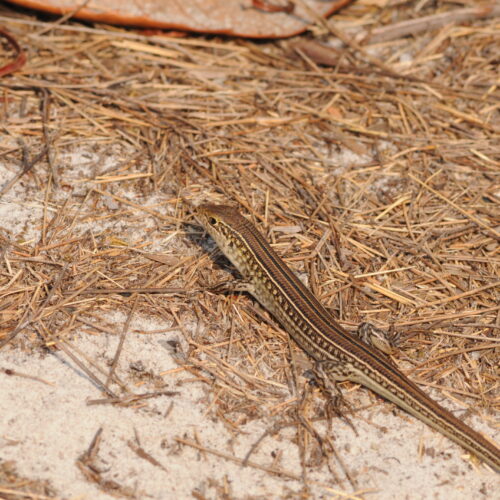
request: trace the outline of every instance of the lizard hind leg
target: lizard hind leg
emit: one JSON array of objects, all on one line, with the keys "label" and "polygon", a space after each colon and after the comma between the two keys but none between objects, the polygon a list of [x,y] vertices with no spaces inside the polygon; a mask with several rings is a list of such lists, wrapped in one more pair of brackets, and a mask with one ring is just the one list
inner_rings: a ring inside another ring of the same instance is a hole
[{"label": "lizard hind leg", "polygon": [[322,392],[326,395],[329,402],[327,406],[335,415],[341,418],[356,432],[352,423],[343,410],[345,409],[352,413],[352,406],[344,397],[338,385],[341,381],[355,381],[356,377],[356,373],[346,364],[336,360],[322,360],[316,362],[311,373],[313,379],[317,384]]},{"label": "lizard hind leg", "polygon": [[394,349],[399,343],[400,339],[398,333],[396,333],[380,329],[368,322],[364,322],[359,325],[357,331],[353,332],[353,334],[358,336],[358,338],[368,345],[377,349],[389,357],[393,353]]}]

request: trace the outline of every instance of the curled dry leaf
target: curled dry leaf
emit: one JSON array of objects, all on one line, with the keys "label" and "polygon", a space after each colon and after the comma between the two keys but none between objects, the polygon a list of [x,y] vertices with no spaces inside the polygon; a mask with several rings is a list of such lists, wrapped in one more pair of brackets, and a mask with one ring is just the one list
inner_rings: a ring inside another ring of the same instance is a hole
[{"label": "curled dry leaf", "polygon": [[114,0],[95,0],[88,2],[69,0],[9,0],[13,3],[27,7],[57,14],[66,14],[74,12],[73,17],[93,21],[150,28],[158,28],[224,34],[257,38],[278,38],[291,36],[303,32],[314,20],[315,15],[327,16],[353,1],[351,0],[305,0],[292,4],[287,0],[258,1],[248,0],[231,1],[223,0],[191,0],[187,2],[181,2],[177,0],[145,0],[141,2]]}]

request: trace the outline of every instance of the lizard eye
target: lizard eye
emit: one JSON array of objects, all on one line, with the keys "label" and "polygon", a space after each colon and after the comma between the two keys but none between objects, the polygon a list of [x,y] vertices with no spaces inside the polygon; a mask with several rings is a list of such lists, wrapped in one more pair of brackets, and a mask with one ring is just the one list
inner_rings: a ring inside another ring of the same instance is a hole
[{"label": "lizard eye", "polygon": [[215,225],[217,221],[216,220],[214,217],[210,217],[209,216],[208,221],[210,225]]}]

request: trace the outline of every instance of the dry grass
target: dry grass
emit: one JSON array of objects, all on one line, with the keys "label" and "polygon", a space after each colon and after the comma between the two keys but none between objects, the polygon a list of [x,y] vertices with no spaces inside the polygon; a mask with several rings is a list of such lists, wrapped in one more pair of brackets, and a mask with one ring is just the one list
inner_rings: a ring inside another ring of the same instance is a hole
[{"label": "dry grass", "polygon": [[56,499],[54,491],[46,481],[34,481],[21,477],[17,472],[14,464],[9,461],[0,461],[0,498],[3,500],[16,500],[20,498],[26,498],[34,500]]},{"label": "dry grass", "polygon": [[[117,28],[84,26],[71,23],[47,31],[47,24],[3,6],[0,14],[29,56],[23,69],[0,80],[1,161],[11,176],[0,182],[0,205],[15,202],[34,214],[25,225],[0,229],[0,349],[62,350],[96,382],[110,401],[139,407],[151,393],[136,398],[137,390],[116,377],[119,350],[112,368],[98,366],[75,348],[75,335],[136,335],[125,325],[109,324],[105,313],[120,309],[128,315],[155,315],[182,332],[190,348],[177,354],[180,367],[209,384],[215,398],[207,410],[236,434],[243,423],[269,415],[279,415],[278,426],[295,426],[306,472],[335,451],[327,439],[316,439],[314,419],[328,417],[328,405],[301,377],[308,362],[255,302],[245,295],[213,293],[209,288],[231,277],[231,267],[224,262],[192,218],[192,206],[206,200],[234,203],[257,222],[278,251],[349,330],[365,320],[401,333],[404,340],[395,357],[411,378],[424,386],[437,388],[461,406],[499,411],[499,213],[498,24],[494,18],[463,27],[449,24],[438,30],[356,49],[356,44],[330,52],[332,67],[318,66],[312,53],[290,41],[269,43],[196,36],[183,38],[147,37]],[[410,7],[403,4],[397,9],[382,10],[355,4],[335,19],[349,32],[389,22],[395,10],[400,20],[410,17]],[[316,37],[330,39],[325,26],[317,26]],[[423,7],[418,16],[433,14],[431,7]],[[105,293],[105,289],[123,289],[124,293]]]}]

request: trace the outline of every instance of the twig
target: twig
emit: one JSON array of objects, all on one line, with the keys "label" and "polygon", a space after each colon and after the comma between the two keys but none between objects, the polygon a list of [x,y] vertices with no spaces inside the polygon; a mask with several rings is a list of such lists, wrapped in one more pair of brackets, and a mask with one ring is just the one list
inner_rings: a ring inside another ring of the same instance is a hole
[{"label": "twig", "polygon": [[25,52],[21,48],[16,39],[8,32],[6,30],[0,29],[0,37],[4,37],[13,48],[16,54],[14,61],[0,68],[0,77],[1,77],[14,72],[21,68],[26,62],[27,58]]},{"label": "twig", "polygon": [[459,9],[454,9],[449,11],[408,20],[375,29],[363,36],[361,43],[366,44],[382,43],[410,35],[417,35],[422,32],[427,32],[452,24],[456,24],[482,18],[495,17],[500,15],[500,6],[497,2],[496,2],[475,7]]}]

